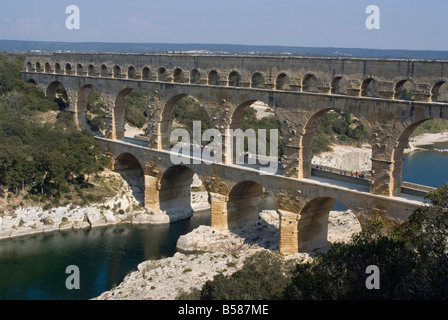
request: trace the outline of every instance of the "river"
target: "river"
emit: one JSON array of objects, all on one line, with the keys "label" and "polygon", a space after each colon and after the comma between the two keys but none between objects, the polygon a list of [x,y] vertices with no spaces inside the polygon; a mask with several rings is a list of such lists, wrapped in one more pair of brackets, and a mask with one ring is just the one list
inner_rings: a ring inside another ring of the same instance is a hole
[{"label": "river", "polygon": [[[81,300],[95,297],[117,285],[122,281],[126,274],[136,269],[139,263],[146,260],[172,256],[176,251],[175,245],[179,236],[187,233],[202,224],[210,225],[210,211],[203,211],[195,214],[192,218],[167,225],[124,225],[94,228],[89,230],[72,230],[0,240],[0,300]],[[448,153],[435,150],[448,150],[448,143],[439,143],[425,147],[426,151],[416,152],[404,156],[403,177],[405,181],[438,187],[448,182]],[[66,279],[69,275],[64,272],[69,265],[75,265],[80,268],[80,290],[68,290],[65,286]],[[264,209],[273,209],[272,199],[266,198],[263,203]],[[341,210],[346,207],[337,202],[334,208]]]}]

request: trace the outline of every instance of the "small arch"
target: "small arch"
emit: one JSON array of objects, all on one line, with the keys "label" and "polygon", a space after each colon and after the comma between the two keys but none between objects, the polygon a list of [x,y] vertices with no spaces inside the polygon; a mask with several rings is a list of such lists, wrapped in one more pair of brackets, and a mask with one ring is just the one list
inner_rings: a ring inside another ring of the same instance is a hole
[{"label": "small arch", "polygon": [[377,80],[373,78],[367,78],[362,82],[361,91],[361,96],[366,97],[379,97],[379,84]]},{"label": "small arch", "polygon": [[173,72],[173,82],[179,83],[183,83],[184,81],[184,73],[182,69],[180,68],[175,68]]},{"label": "small arch", "polygon": [[[45,65],[45,70],[43,70],[47,73],[51,73],[53,71],[49,62],[46,62]],[[56,63],[56,73],[59,73],[57,72],[58,70],[58,65],[60,70],[60,66],[59,63]]]},{"label": "small arch", "polygon": [[36,72],[42,72],[42,67],[40,62],[36,62],[35,67],[36,65]]},{"label": "small arch", "polygon": [[66,74],[72,74],[72,67],[70,63],[67,63],[65,67]]},{"label": "small arch", "polygon": [[166,68],[164,67],[161,67],[158,69],[157,76],[158,81],[161,81],[166,82],[168,78],[168,72]]},{"label": "small arch", "polygon": [[347,94],[347,87],[348,89],[347,79],[343,76],[337,76],[333,78],[331,84],[331,94]]},{"label": "small arch", "polygon": [[142,70],[142,80],[149,80],[150,78],[150,73],[151,75],[150,68],[148,67],[144,67]]},{"label": "small arch", "polygon": [[34,71],[33,66],[31,62],[27,62],[26,67],[26,71],[28,72],[32,72]]},{"label": "small arch", "polygon": [[253,181],[246,180],[238,183],[232,188],[228,195],[227,208],[227,214],[228,228],[231,229],[237,228],[249,221],[255,221],[258,219],[259,211],[259,205],[263,189],[262,185]]},{"label": "small arch", "polygon": [[90,64],[88,67],[88,76],[95,76],[95,69],[94,65]]},{"label": "small arch", "polygon": [[128,79],[136,79],[136,71],[134,67],[132,66],[131,65],[128,69],[127,75]]},{"label": "small arch", "polygon": [[229,74],[228,81],[228,86],[236,87],[240,87],[241,85],[241,76],[238,71],[233,71]]},{"label": "small arch", "polygon": [[76,74],[79,75],[84,75],[84,69],[82,65],[83,64],[78,63],[76,67]]},{"label": "small arch", "polygon": [[217,71],[215,70],[211,70],[208,76],[208,85],[218,86],[220,83],[220,77]]},{"label": "small arch", "polygon": [[117,65],[116,65],[113,70],[113,77],[116,78],[121,78],[121,67]]},{"label": "small arch", "polygon": [[259,88],[264,89],[265,85],[265,79],[263,75],[259,72],[255,72],[257,73],[254,73],[251,79],[251,88]]},{"label": "small arch", "polygon": [[431,101],[437,102],[437,101],[441,102],[445,102],[448,101],[448,85],[447,81],[442,80],[435,83],[431,90]]},{"label": "small arch", "polygon": [[56,63],[55,66],[55,73],[58,74],[63,74],[64,72],[64,71],[60,63]]},{"label": "small arch", "polygon": [[190,73],[190,83],[193,84],[200,84],[201,82],[201,75],[199,71],[196,69],[192,69]]},{"label": "small arch", "polygon": [[35,80],[34,79],[30,79],[26,82],[33,85],[37,87],[37,84]]},{"label": "small arch", "polygon": [[103,77],[107,77],[109,76],[109,72],[107,66],[103,64],[100,69],[100,76]]},{"label": "small arch", "polygon": [[394,99],[405,100],[412,100],[414,99],[415,87],[410,80],[406,79],[397,82],[394,89]]},{"label": "small arch", "polygon": [[305,92],[319,92],[318,85],[318,81],[317,77],[313,74],[308,74],[303,78],[302,83],[302,91]]},{"label": "small arch", "polygon": [[289,88],[290,77],[285,73],[281,73],[276,77],[275,88],[277,90],[288,90]]}]

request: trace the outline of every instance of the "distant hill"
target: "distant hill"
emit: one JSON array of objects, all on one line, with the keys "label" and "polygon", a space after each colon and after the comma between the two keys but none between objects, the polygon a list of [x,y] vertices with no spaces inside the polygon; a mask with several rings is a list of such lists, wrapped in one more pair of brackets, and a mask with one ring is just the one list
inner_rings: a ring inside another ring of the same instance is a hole
[{"label": "distant hill", "polygon": [[252,45],[210,44],[184,44],[150,43],[146,44],[140,43],[116,43],[82,42],[77,43],[71,42],[55,42],[0,40],[0,51],[5,51],[21,53],[34,52],[40,53],[57,52],[91,52],[144,53],[192,52],[208,54],[248,54],[281,55],[318,56],[335,57],[387,58],[404,59],[447,60],[448,60],[448,51],[393,50],[372,49],[350,48],[328,48],[306,47],[274,46]]}]

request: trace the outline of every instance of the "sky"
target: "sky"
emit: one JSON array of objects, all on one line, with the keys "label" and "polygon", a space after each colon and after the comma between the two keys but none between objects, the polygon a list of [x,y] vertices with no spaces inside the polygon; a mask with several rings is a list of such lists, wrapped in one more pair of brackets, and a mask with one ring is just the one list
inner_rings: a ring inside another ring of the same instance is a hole
[{"label": "sky", "polygon": [[[0,15],[0,40],[64,41],[73,42],[113,42],[168,43],[231,44],[296,46],[386,49],[434,50],[448,51],[448,41],[446,19],[448,12],[448,1],[444,0],[286,0],[112,0],[105,1],[89,0],[1,0]],[[77,5],[80,11],[80,29],[66,29],[66,21],[70,14],[65,13],[68,5]],[[366,21],[370,15],[365,12],[368,5],[376,5],[379,9],[380,29],[369,30],[366,26]]]}]

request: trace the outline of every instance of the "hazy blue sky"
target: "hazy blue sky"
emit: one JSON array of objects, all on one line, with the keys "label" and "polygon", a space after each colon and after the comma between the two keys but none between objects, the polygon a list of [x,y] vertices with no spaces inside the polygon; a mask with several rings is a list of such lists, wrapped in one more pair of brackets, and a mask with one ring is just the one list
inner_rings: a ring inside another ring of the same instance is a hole
[{"label": "hazy blue sky", "polygon": [[[444,0],[307,0],[158,0],[110,0],[106,1],[88,0],[1,0],[0,27],[0,39],[13,40],[42,40],[47,41],[108,42],[216,43],[239,44],[362,48],[391,49],[443,50],[448,50],[448,1]],[[381,30],[369,30],[364,26],[368,16],[365,12],[367,5],[378,5],[381,11]],[[68,15],[64,12],[68,5],[77,5],[80,9],[81,30],[69,30],[64,26]]]}]

